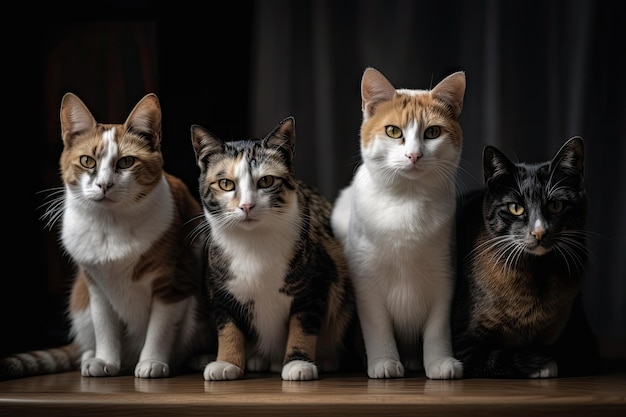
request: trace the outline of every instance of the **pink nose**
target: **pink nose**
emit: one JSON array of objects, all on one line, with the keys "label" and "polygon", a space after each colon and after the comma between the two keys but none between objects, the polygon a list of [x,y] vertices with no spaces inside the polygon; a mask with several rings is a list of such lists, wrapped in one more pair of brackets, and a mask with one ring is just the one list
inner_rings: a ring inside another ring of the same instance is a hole
[{"label": "pink nose", "polygon": [[240,207],[244,212],[247,216],[253,207],[254,208],[255,205],[253,204],[242,204]]},{"label": "pink nose", "polygon": [[405,155],[410,159],[413,164],[415,164],[417,160],[421,157],[421,154],[413,152]]}]

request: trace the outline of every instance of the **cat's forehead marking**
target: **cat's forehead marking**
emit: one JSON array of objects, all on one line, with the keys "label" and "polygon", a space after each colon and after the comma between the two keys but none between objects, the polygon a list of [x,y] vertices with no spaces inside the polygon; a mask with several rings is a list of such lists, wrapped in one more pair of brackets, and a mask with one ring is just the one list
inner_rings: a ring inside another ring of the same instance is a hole
[{"label": "cat's forehead marking", "polygon": [[117,144],[115,140],[115,128],[111,128],[103,131],[102,136],[103,141],[103,145],[101,157],[103,161],[110,162],[110,159],[116,155],[117,151]]}]

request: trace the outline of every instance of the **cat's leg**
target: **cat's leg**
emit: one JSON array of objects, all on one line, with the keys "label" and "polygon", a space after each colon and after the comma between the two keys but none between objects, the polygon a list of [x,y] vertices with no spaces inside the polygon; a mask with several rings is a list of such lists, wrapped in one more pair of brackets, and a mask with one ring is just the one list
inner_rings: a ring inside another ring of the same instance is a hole
[{"label": "cat's leg", "polygon": [[134,373],[135,377],[144,378],[156,378],[169,377],[172,371],[171,367],[176,344],[180,339],[184,340],[184,336],[182,332],[181,324],[185,315],[190,307],[190,298],[184,299],[176,303],[166,303],[156,297],[151,306],[150,317],[145,337],[145,341],[140,354],[139,360],[135,367]]},{"label": "cat's leg", "polygon": [[121,341],[123,333],[122,325],[106,298],[95,285],[89,286],[91,317],[95,331],[95,355],[91,357],[88,353],[84,353],[81,365],[81,376],[87,376],[97,377],[106,376],[115,376],[119,374],[121,367]]},{"label": "cat's leg", "polygon": [[303,317],[302,314],[290,316],[289,327],[289,332],[286,349],[284,364],[281,373],[282,380],[298,381],[311,380],[315,380],[319,378],[315,358],[317,348],[318,334],[305,333],[302,323],[310,321],[311,317]]},{"label": "cat's leg", "polygon": [[[450,314],[450,298],[444,294],[440,293],[435,299],[431,309],[428,314],[423,333],[424,368],[426,376],[431,379],[457,379],[463,377],[463,366],[462,362],[453,357],[450,324],[449,320]],[[446,286],[442,278],[442,287]]]},{"label": "cat's leg", "polygon": [[245,337],[242,331],[231,321],[218,327],[218,347],[217,360],[208,364],[205,368],[203,375],[205,380],[210,381],[239,379],[243,376],[245,367]]},{"label": "cat's leg", "polygon": [[368,295],[361,294],[357,294],[357,309],[362,330],[367,360],[367,370],[369,378],[395,378],[404,377],[405,370],[400,358],[396,343],[392,321],[388,311],[382,301],[373,295],[371,290]]}]

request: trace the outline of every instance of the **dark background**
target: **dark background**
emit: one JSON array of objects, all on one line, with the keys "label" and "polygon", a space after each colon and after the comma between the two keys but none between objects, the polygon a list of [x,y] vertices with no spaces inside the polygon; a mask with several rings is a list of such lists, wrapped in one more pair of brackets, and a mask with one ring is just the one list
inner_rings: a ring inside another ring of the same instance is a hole
[{"label": "dark background", "polygon": [[[333,201],[339,189],[348,184],[358,158],[358,133],[360,122],[360,78],[365,67],[372,66],[382,71],[396,87],[430,88],[453,71],[466,71],[467,88],[461,122],[465,136],[459,190],[482,187],[481,155],[484,144],[494,144],[515,160],[534,161],[550,159],[566,139],[577,134],[585,139],[591,259],[583,291],[588,316],[606,357],[626,358],[626,99],[626,24],[623,1],[561,0],[339,1],[248,0],[190,7],[182,3],[157,7],[141,1],[91,3],[94,14],[86,17],[80,8],[54,9],[48,20],[29,24],[6,37],[19,47],[6,66],[15,73],[7,85],[13,93],[4,100],[12,110],[6,123],[17,131],[9,142],[17,146],[7,180],[20,190],[7,197],[6,285],[1,298],[2,354],[57,344],[65,340],[64,308],[72,269],[57,242],[56,231],[46,230],[40,218],[44,190],[60,186],[58,164],[61,149],[59,111],[62,95],[70,90],[79,96],[101,122],[122,122],[139,99],[149,92],[158,93],[163,110],[163,149],[167,170],[184,179],[197,194],[197,171],[190,136],[190,124],[200,124],[225,139],[264,136],[285,116],[295,115],[297,134],[296,172]],[[31,224],[30,234],[15,232],[16,225]],[[34,185],[24,193],[26,181]]]}]

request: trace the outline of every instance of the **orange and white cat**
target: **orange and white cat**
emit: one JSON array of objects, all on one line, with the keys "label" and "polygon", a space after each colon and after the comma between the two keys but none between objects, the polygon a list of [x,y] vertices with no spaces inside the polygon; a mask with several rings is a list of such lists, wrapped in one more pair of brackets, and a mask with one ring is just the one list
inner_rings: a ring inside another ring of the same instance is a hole
[{"label": "orange and white cat", "polygon": [[363,118],[360,133],[362,163],[357,169],[351,184],[340,192],[333,209],[332,224],[335,234],[344,245],[355,289],[358,313],[366,349],[368,377],[373,378],[404,377],[405,369],[417,371],[423,368],[427,377],[433,379],[449,379],[463,377],[462,363],[453,357],[450,330],[450,311],[454,285],[453,240],[456,200],[456,176],[462,149],[462,132],[458,119],[462,109],[466,84],[464,72],[457,72],[448,76],[431,90],[397,89],[377,69],[367,68],[362,76],[361,89]]},{"label": "orange and white cat", "polygon": [[194,230],[202,216],[200,205],[182,181],[164,171],[161,149],[161,107],[156,94],[148,94],[139,101],[123,124],[99,124],[84,103],[75,94],[67,93],[62,99],[60,117],[64,148],[60,160],[60,168],[64,185],[49,202],[45,216],[50,227],[61,219],[60,242],[78,269],[69,300],[68,317],[71,323],[72,344],[43,352],[18,354],[0,360],[0,374],[4,379],[80,368],[82,376],[112,376],[128,372],[140,378],[167,377],[177,372],[196,355],[207,354],[215,342],[214,329],[209,319],[202,288],[203,274],[202,238],[192,239]]}]

